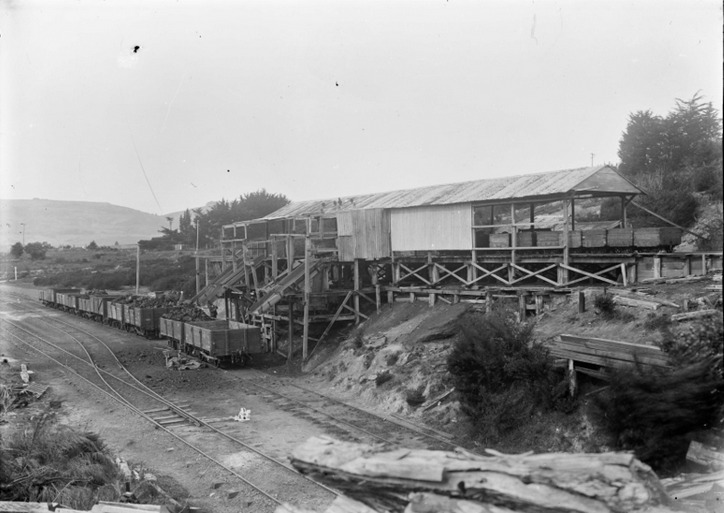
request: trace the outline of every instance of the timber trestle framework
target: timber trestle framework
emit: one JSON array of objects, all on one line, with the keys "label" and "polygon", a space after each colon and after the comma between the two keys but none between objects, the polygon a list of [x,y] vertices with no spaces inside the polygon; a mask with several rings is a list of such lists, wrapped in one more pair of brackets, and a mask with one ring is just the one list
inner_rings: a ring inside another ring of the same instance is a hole
[{"label": "timber trestle framework", "polygon": [[[193,299],[203,303],[224,297],[229,316],[259,325],[274,350],[283,334],[290,338],[301,329],[303,359],[309,358],[308,341],[322,341],[336,322],[360,322],[387,303],[423,300],[430,303],[478,302],[489,308],[493,301],[506,300],[516,304],[521,316],[540,313],[551,295],[569,292],[573,287],[630,285],[648,279],[698,275],[722,266],[722,253],[672,253],[672,248],[680,243],[683,228],[631,226],[626,212],[641,191],[608,166],[594,167],[329,200],[292,203],[262,219],[240,222],[222,227],[220,257],[208,261],[212,271],[206,287]],[[611,196],[621,203],[618,220],[593,222],[576,219],[576,205]]]}]

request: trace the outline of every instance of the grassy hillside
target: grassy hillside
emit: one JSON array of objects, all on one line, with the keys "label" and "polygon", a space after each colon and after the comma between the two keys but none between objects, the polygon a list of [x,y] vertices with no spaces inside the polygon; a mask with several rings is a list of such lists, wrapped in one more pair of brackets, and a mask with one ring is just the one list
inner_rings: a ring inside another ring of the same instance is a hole
[{"label": "grassy hillside", "polygon": [[2,221],[0,231],[0,251],[7,252],[12,244],[23,241],[23,222],[25,231],[25,243],[34,242],[47,242],[54,246],[68,245],[83,246],[94,240],[99,245],[129,244],[158,235],[159,228],[169,225],[165,217],[151,214],[107,203],[34,199],[32,200],[1,200],[0,205],[0,217]]}]

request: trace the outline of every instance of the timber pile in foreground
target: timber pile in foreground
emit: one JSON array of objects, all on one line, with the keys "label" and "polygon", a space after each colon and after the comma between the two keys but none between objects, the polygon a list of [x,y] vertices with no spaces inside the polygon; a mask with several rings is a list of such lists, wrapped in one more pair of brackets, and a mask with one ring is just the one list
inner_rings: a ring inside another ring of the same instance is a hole
[{"label": "timber pile in foreground", "polygon": [[[573,454],[566,453],[505,455],[490,450],[491,456],[481,456],[461,450],[455,452],[405,449],[385,450],[379,447],[314,437],[292,453],[292,463],[299,471],[343,492],[347,496],[338,498],[325,513],[364,513],[387,512],[424,513],[466,513],[553,512],[578,513],[671,512],[671,501],[652,469],[628,453]],[[276,513],[308,513],[289,504],[277,508]]]}]

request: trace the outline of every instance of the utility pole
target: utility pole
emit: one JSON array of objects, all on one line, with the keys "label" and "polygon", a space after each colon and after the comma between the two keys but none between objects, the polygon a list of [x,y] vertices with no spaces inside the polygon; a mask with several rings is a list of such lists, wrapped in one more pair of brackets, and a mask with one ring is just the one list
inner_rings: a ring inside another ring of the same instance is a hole
[{"label": "utility pole", "polygon": [[594,164],[593,163],[595,155],[594,153],[589,154],[591,155],[591,166],[592,168]]},{"label": "utility pole", "polygon": [[137,296],[139,294],[140,282],[140,244],[137,245],[136,266],[136,288],[135,292]]},{"label": "utility pole", "polygon": [[197,216],[196,221],[196,243],[195,260],[196,282],[196,294],[200,293],[200,273],[199,256],[198,251],[199,253],[199,219]]}]

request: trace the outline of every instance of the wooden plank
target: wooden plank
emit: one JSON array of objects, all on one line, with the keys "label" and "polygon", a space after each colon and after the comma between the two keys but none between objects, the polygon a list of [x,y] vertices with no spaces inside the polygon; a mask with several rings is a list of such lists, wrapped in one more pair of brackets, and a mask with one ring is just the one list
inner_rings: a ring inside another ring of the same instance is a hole
[{"label": "wooden plank", "polygon": [[630,307],[640,308],[650,310],[657,310],[661,305],[660,303],[618,295],[614,295],[613,301],[617,304],[625,306]]},{"label": "wooden plank", "polygon": [[721,313],[721,310],[711,309],[706,310],[684,313],[672,315],[671,320],[677,322],[704,318],[716,315]]},{"label": "wooden plank", "polygon": [[664,357],[649,353],[637,352],[615,351],[600,348],[590,347],[585,347],[563,341],[556,341],[548,344],[548,347],[555,351],[557,356],[561,356],[580,361],[585,361],[577,358],[577,355],[590,356],[596,358],[589,363],[596,363],[602,365],[608,365],[600,362],[610,360],[615,363],[620,362],[633,363],[637,361],[642,364],[663,367],[667,366],[668,360]]},{"label": "wooden plank", "polygon": [[561,334],[560,338],[565,341],[581,344],[590,344],[594,347],[614,349],[620,347],[626,347],[632,350],[637,350],[646,352],[650,352],[654,354],[664,354],[661,349],[655,346],[633,343],[624,341],[620,341],[605,339],[579,336],[567,334]]}]

